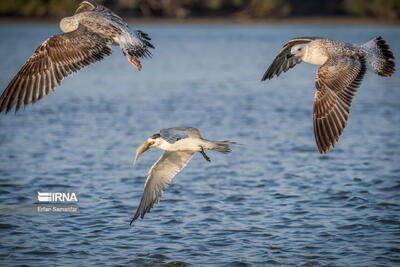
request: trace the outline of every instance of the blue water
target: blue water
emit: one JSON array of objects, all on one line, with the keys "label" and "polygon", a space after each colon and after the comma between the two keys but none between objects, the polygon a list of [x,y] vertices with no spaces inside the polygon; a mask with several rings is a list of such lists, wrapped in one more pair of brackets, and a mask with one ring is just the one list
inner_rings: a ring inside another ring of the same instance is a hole
[{"label": "blue water", "polygon": [[[260,25],[250,26],[142,25],[138,27],[150,35],[156,48],[151,59],[142,61],[143,69],[139,72],[130,65],[116,46],[112,56],[64,80],[55,92],[19,113],[0,116],[0,204],[30,204],[36,201],[38,191],[79,191],[80,214],[74,215],[0,215],[0,266],[14,266],[28,264],[32,266],[160,266],[169,263],[181,266],[400,266],[400,72],[389,78],[382,78],[369,71],[353,102],[348,124],[335,149],[326,155],[319,155],[313,136],[312,111],[316,66],[303,64],[271,81],[260,82],[262,75],[286,40],[298,36],[321,36],[360,44],[380,34],[390,45],[396,57],[400,58],[400,27],[312,26],[294,26]],[[234,147],[231,154],[208,153],[213,162],[207,163],[200,154],[196,155],[184,170],[178,174],[150,213],[130,227],[129,223],[139,203],[148,170],[163,152],[154,148],[142,155],[136,168],[132,168],[136,147],[162,128],[187,125],[199,128],[205,138],[212,140],[234,140],[244,145]],[[0,82],[2,91],[40,43],[60,30],[56,24],[4,24],[0,25]]]}]

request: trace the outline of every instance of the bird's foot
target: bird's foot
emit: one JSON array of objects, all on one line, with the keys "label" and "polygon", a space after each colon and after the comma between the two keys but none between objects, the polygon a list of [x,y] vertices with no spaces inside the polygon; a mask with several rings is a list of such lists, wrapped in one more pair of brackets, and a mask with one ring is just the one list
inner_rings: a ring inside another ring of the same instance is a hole
[{"label": "bird's foot", "polygon": [[210,158],[208,157],[204,151],[203,147],[201,146],[200,145],[201,150],[199,151],[205,159],[206,161],[211,162]]},{"label": "bird's foot", "polygon": [[140,71],[142,67],[140,61],[138,59],[127,54],[126,56],[128,61],[138,70]]}]

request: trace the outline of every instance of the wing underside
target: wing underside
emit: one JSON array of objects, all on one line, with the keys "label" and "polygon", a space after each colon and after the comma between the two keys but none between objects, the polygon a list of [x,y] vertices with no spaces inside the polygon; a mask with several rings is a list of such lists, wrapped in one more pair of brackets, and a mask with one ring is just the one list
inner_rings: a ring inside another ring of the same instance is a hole
[{"label": "wing underside", "polygon": [[137,210],[131,222],[131,223],[140,217],[143,218],[146,213],[150,211],[154,204],[155,203],[159,204],[159,199],[162,195],[164,189],[165,191],[165,184],[169,184],[176,174],[184,168],[190,160],[195,153],[190,151],[185,151],[173,152],[165,151],[163,154],[150,170],[148,174],[143,193],[141,201]]},{"label": "wing underside", "polygon": [[99,35],[91,31],[81,24],[75,31],[53,36],[40,45],[9,84],[3,93],[0,98],[0,112],[4,111],[8,112],[16,105],[16,113],[22,105],[27,105],[35,102],[41,99],[55,89],[65,77],[93,63],[101,60],[106,56],[111,54],[111,48]]},{"label": "wing underside", "polygon": [[316,86],[317,90],[314,99],[314,133],[316,142],[320,153],[325,153],[333,147],[338,140],[346,125],[353,97],[354,97],[366,71],[365,57],[356,55],[353,57],[337,57],[329,58],[326,63],[319,68],[316,80]]},{"label": "wing underside", "polygon": [[301,59],[295,57],[290,53],[292,47],[296,45],[310,42],[314,40],[319,39],[319,37],[300,37],[298,38],[294,38],[287,42],[283,47],[267,70],[264,74],[261,80],[263,81],[267,79],[272,79],[275,75],[278,76],[283,72],[285,72],[292,68],[297,64],[301,63]]}]

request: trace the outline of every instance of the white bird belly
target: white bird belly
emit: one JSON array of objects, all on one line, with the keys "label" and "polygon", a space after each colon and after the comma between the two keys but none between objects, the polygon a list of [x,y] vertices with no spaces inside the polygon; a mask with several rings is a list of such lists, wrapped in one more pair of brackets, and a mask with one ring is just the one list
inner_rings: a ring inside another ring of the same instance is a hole
[{"label": "white bird belly", "polygon": [[314,46],[308,47],[310,46],[307,46],[306,51],[302,59],[302,61],[312,64],[320,66],[324,64],[327,61],[328,57],[325,52],[321,49]]},{"label": "white bird belly", "polygon": [[208,149],[209,145],[210,142],[196,138],[184,138],[172,144],[170,144],[166,142],[161,145],[160,148],[167,151],[201,151],[201,145],[204,149],[204,150]]}]

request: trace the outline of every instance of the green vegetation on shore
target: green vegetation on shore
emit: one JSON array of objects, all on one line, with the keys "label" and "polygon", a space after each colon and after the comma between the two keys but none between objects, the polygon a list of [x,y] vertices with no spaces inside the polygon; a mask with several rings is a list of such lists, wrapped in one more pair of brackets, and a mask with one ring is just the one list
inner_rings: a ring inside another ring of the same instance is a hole
[{"label": "green vegetation on shore", "polygon": [[[98,0],[98,2],[103,4],[124,17],[188,18],[193,17],[229,17],[233,16],[247,18],[274,18],[326,16],[344,16],[365,17],[385,19],[400,19],[400,0]],[[69,16],[76,8],[81,0],[4,0],[0,2],[0,16],[17,17],[35,17],[40,18]]]}]

